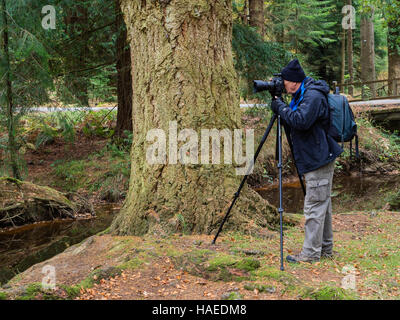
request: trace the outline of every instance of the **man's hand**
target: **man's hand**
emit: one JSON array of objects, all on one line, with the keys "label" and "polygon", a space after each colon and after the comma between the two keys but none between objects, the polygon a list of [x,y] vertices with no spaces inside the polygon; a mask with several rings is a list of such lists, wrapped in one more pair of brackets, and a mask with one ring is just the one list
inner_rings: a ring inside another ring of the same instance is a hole
[{"label": "man's hand", "polygon": [[276,114],[278,114],[281,107],[285,106],[285,102],[284,104],[282,97],[279,97],[275,96],[272,101],[271,106],[272,111]]}]

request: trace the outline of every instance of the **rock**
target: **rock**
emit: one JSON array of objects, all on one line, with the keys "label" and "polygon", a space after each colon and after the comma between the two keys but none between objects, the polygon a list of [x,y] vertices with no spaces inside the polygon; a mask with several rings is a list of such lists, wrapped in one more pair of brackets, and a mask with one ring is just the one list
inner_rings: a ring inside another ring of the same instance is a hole
[{"label": "rock", "polygon": [[235,291],[228,291],[221,296],[221,300],[242,300],[243,298],[242,294],[239,293],[241,292]]},{"label": "rock", "polygon": [[83,243],[75,245],[69,248],[66,252],[73,250],[72,251],[71,255],[77,255],[82,252],[88,247],[92,244],[94,243],[94,237],[92,236],[84,241]]},{"label": "rock", "polygon": [[5,291],[8,297],[9,296],[14,296],[12,297],[22,296],[26,294],[27,292],[27,286],[25,285],[21,285],[23,286],[19,286],[12,288],[14,287],[7,288]]},{"label": "rock", "polygon": [[244,289],[251,291],[257,290],[257,291],[261,293],[261,292],[274,293],[276,292],[276,288],[275,287],[266,285],[249,283],[244,285]]},{"label": "rock", "polygon": [[272,286],[270,286],[266,288],[265,291],[269,293],[275,293],[276,292],[276,288]]}]

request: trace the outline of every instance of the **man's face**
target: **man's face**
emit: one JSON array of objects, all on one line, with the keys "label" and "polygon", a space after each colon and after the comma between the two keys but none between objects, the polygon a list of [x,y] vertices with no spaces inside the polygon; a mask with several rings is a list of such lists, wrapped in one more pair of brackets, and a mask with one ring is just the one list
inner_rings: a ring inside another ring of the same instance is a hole
[{"label": "man's face", "polygon": [[286,80],[284,80],[284,85],[287,93],[292,94],[293,94],[298,90],[301,85],[301,82],[294,82]]}]

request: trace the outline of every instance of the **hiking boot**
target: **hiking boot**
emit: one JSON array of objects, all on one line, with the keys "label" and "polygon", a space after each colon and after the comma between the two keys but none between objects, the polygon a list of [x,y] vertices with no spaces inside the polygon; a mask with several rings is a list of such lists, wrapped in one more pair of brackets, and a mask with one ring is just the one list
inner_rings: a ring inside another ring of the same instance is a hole
[{"label": "hiking boot", "polygon": [[286,260],[290,263],[308,262],[310,263],[319,261],[319,258],[310,257],[305,255],[301,253],[300,254],[288,255],[286,258]]}]

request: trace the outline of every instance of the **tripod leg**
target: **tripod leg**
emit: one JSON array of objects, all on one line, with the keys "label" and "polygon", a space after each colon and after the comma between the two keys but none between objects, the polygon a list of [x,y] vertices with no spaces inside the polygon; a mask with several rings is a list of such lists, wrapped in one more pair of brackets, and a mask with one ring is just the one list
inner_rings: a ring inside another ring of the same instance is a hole
[{"label": "tripod leg", "polygon": [[306,195],[306,189],[302,178],[300,174],[299,173],[296,162],[295,161],[293,149],[293,145],[290,139],[287,126],[284,123],[283,125],[285,132],[286,138],[290,148],[292,156],[296,169],[303,192],[304,196]]},{"label": "tripod leg", "polygon": [[280,217],[280,247],[281,263],[280,270],[282,271],[284,270],[283,261],[283,221],[282,192],[282,140],[281,119],[279,115],[278,116],[277,127],[278,143],[278,158],[279,180],[279,209],[278,209]]},{"label": "tripod leg", "polygon": [[217,238],[223,227],[223,226],[227,220],[228,217],[230,212],[234,205],[234,204],[239,196],[240,192],[243,187],[246,180],[251,170],[254,165],[263,145],[267,138],[272,128],[274,123],[277,118],[276,114],[273,114],[269,124],[263,136],[251,163],[246,174],[242,180],[240,185],[237,191],[234,195],[234,198],[217,232],[211,244],[215,244]]}]

